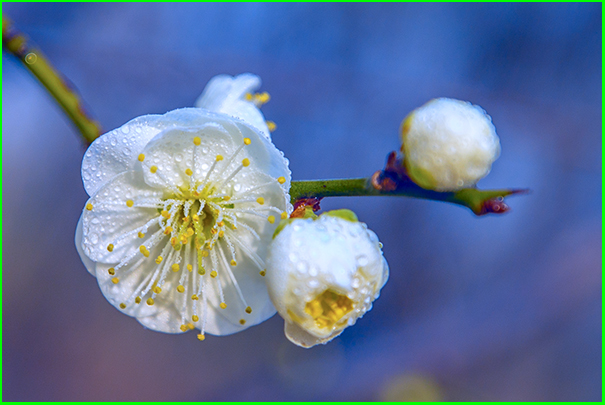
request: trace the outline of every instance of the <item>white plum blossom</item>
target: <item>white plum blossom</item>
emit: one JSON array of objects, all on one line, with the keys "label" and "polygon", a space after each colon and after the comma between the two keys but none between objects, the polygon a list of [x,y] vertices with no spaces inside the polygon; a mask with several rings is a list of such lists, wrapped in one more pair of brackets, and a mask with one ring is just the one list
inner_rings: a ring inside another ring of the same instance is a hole
[{"label": "white plum blossom", "polygon": [[261,81],[259,77],[255,75],[247,73],[233,77],[228,75],[220,75],[216,76],[211,79],[201,95],[197,100],[194,106],[230,115],[243,120],[260,130],[266,137],[270,138],[270,132],[275,129],[275,124],[270,121],[266,121],[259,107],[269,101],[270,97],[268,93],[254,93],[261,85]]},{"label": "white plum blossom", "polygon": [[411,179],[421,187],[439,191],[452,191],[473,186],[490,172],[492,163],[497,159],[500,153],[500,143],[490,116],[481,108],[468,102],[445,98],[432,100],[410,113],[403,122],[401,130],[402,148],[405,166]]},{"label": "white plum blossom", "polygon": [[302,347],[310,347],[321,343],[325,344],[340,334],[347,327],[352,325],[372,307],[372,303],[379,295],[381,289],[388,279],[388,265],[382,254],[381,245],[376,235],[349,210],[338,210],[325,213],[317,218],[299,218],[282,221],[270,246],[267,261],[267,284],[272,301],[285,322],[285,334],[290,341]]},{"label": "white plum blossom", "polygon": [[160,115],[148,115],[137,118],[98,138],[87,150],[82,163],[82,176],[85,189],[89,196],[76,230],[76,246],[89,272],[97,277],[102,293],[120,311],[135,318],[147,328],[168,333],[180,333],[196,328],[200,330],[198,337],[202,341],[206,334],[221,335],[235,333],[265,320],[275,314],[263,277],[267,247],[280,218],[286,218],[292,209],[288,193],[291,177],[288,162],[255,122],[250,123],[216,111],[228,111],[245,119],[250,117],[236,112],[244,105],[237,102],[241,88],[224,89],[228,94],[212,90],[214,79],[205,92],[205,103],[210,109],[216,99],[221,107],[214,112],[200,108],[183,108]]}]

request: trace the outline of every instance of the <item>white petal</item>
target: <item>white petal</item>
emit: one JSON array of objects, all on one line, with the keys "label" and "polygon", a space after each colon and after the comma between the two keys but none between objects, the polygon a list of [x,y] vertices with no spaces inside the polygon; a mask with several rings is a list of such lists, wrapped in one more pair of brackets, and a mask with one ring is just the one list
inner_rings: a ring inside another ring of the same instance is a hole
[{"label": "white petal", "polygon": [[252,102],[245,100],[245,93],[252,93],[261,86],[261,81],[259,77],[255,75],[247,73],[233,77],[228,75],[218,75],[211,79],[204,90],[202,94],[195,103],[196,107],[207,109],[214,112],[224,113],[242,120],[253,126],[262,132],[265,137],[270,138],[270,133],[263,115],[260,110]]},{"label": "white petal", "polygon": [[91,275],[95,276],[95,262],[90,259],[84,252],[82,246],[83,233],[82,226],[82,214],[76,227],[75,238],[75,243],[77,251],[82,261]]},{"label": "white petal", "polygon": [[[157,208],[140,208],[135,205],[139,201],[145,199],[161,198],[163,193],[149,186],[144,183],[140,172],[131,171],[122,173],[106,184],[87,202],[92,205],[92,210],[84,210],[82,216],[82,226],[83,234],[82,247],[85,254],[94,261],[108,263],[118,263],[133,247],[138,248],[149,236],[151,232],[160,229],[157,225],[151,226],[148,230],[143,232],[148,236],[144,239],[139,239],[137,230],[159,215]],[[135,202],[134,208],[126,205],[127,199]],[[108,244],[114,244],[113,252],[108,251]],[[120,241],[121,235],[130,234]]]},{"label": "white petal", "polygon": [[284,332],[287,338],[293,343],[301,347],[305,348],[309,348],[314,346],[318,344],[324,344],[330,341],[341,334],[343,330],[335,331],[333,334],[326,338],[320,338],[310,334],[300,327],[294,323],[286,321],[284,324]]}]

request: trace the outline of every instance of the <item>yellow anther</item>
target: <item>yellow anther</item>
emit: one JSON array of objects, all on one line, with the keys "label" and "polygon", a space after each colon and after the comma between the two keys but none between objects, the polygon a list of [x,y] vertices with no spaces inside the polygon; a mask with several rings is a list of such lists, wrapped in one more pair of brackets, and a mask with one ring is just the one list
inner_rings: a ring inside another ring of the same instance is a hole
[{"label": "yellow anther", "polygon": [[262,197],[258,197],[256,201],[259,203],[257,204],[263,205],[264,203],[264,198]]},{"label": "yellow anther", "polygon": [[180,330],[184,332],[188,331],[188,326],[184,324],[180,326]]},{"label": "yellow anther", "polygon": [[111,275],[115,275],[115,269],[112,267],[108,269],[108,273]]},{"label": "yellow anther", "polygon": [[194,137],[193,139],[193,143],[197,146],[199,146],[201,143],[201,138],[199,137]]},{"label": "yellow anther", "polygon": [[193,266],[190,264],[189,264],[186,266],[188,271],[191,272],[192,272]]},{"label": "yellow anther", "polygon": [[164,234],[167,235],[171,233],[172,233],[173,229],[171,226],[167,226],[164,231]]},{"label": "yellow anther", "polygon": [[220,221],[216,224],[220,227],[223,227],[224,225],[224,221]]},{"label": "yellow anther", "polygon": [[281,176],[277,178],[277,180],[280,184],[284,184],[286,181],[285,177]]},{"label": "yellow anther", "polygon": [[208,257],[209,253],[208,251],[204,250],[202,250],[201,253],[202,257]]},{"label": "yellow anther", "polygon": [[197,315],[193,315],[192,317],[192,321],[195,322],[199,321],[199,317]]},{"label": "yellow anther", "polygon": [[229,196],[224,196],[223,199],[225,201],[229,201],[231,197]]},{"label": "yellow anther", "polygon": [[185,172],[187,176],[191,176],[193,173],[193,171],[189,168],[188,167],[185,171]]},{"label": "yellow anther", "polygon": [[247,322],[243,319],[240,319],[239,323],[242,325],[243,325]]},{"label": "yellow anther", "polygon": [[126,203],[127,207],[133,207],[134,203],[134,201],[132,200],[127,200]]},{"label": "yellow anther", "polygon": [[220,306],[221,309],[225,309],[227,306],[227,304],[223,302],[221,302],[219,306]]},{"label": "yellow anther", "polygon": [[269,93],[265,92],[258,94],[255,95],[257,100],[262,104],[263,104],[267,103],[270,99],[270,97]]},{"label": "yellow anther", "polygon": [[147,248],[143,245],[142,244],[139,248],[140,252],[144,254],[146,251],[147,253]]},{"label": "yellow anther", "polygon": [[158,256],[155,261],[158,264],[160,264],[163,260],[162,256]]},{"label": "yellow anther", "polygon": [[156,168],[158,167],[154,165],[150,167],[150,172],[152,173],[156,173],[158,168]]},{"label": "yellow anther", "polygon": [[194,294],[194,295],[191,296],[191,299],[194,300],[198,300],[199,298],[198,296]]},{"label": "yellow anther", "polygon": [[249,314],[253,311],[252,310],[250,306],[249,306],[245,308],[245,312]]},{"label": "yellow anther", "polygon": [[174,263],[171,267],[173,272],[178,272],[180,269],[180,267],[178,263]]},{"label": "yellow anther", "polygon": [[194,233],[193,227],[192,229],[191,227],[187,229],[186,234],[189,237],[193,236],[195,232]]},{"label": "yellow anther", "polygon": [[180,285],[178,287],[177,285],[177,290],[179,293],[183,293],[185,291],[184,286]]},{"label": "yellow anther", "polygon": [[184,222],[188,222],[189,221],[189,217],[188,216],[184,216],[186,217],[183,217],[182,221]]},{"label": "yellow anther", "polygon": [[141,302],[141,297],[139,296],[138,295],[135,299],[135,303],[138,304]]},{"label": "yellow anther", "polygon": [[87,203],[85,208],[90,211],[93,209],[93,205],[91,203]]},{"label": "yellow anther", "polygon": [[191,330],[195,329],[195,326],[191,323],[187,323],[187,325],[185,326],[187,326],[189,330]]},{"label": "yellow anther", "polygon": [[138,155],[138,160],[141,162],[143,162],[145,158],[145,155],[142,153]]},{"label": "yellow anther", "polygon": [[124,303],[120,303],[119,306],[121,309],[125,309],[126,308],[126,304]]},{"label": "yellow anther", "polygon": [[198,340],[202,341],[205,340],[205,335],[203,334],[198,334],[197,336]]},{"label": "yellow anther", "polygon": [[138,232],[138,237],[140,238],[144,238],[145,236],[145,234],[141,232]]},{"label": "yellow anther", "polygon": [[161,293],[162,289],[158,286],[157,286],[155,287],[154,287],[153,291],[157,294]]},{"label": "yellow anther", "polygon": [[183,247],[182,246],[179,242],[179,244],[175,244],[173,247],[175,251],[181,251],[179,250]]},{"label": "yellow anther", "polygon": [[280,215],[281,219],[286,219],[288,216],[289,215],[285,212],[282,212]]},{"label": "yellow anther", "polygon": [[224,159],[222,155],[217,155],[216,157],[216,161],[220,161]]},{"label": "yellow anther", "polygon": [[246,145],[250,145],[251,143],[251,139],[249,138],[244,138],[244,144]]},{"label": "yellow anther", "polygon": [[117,284],[119,282],[119,278],[117,277],[113,277],[111,280],[113,284]]},{"label": "yellow anther", "polygon": [[173,246],[177,243],[177,239],[176,237],[172,237],[171,239],[171,243]]},{"label": "yellow anther", "polygon": [[250,93],[245,93],[245,99],[249,101],[251,101],[253,99],[253,95]]},{"label": "yellow anther", "polygon": [[277,125],[272,121],[266,121],[266,124],[270,132],[274,132],[276,129]]},{"label": "yellow anther", "polygon": [[202,267],[198,269],[198,274],[202,276],[205,275],[206,272],[204,268]]},{"label": "yellow anther", "polygon": [[213,279],[214,278],[219,274],[215,271],[211,271],[210,275]]},{"label": "yellow anther", "polygon": [[232,265],[230,266],[236,266],[237,264],[236,260],[231,260],[230,264]]},{"label": "yellow anther", "polygon": [[199,197],[200,195],[200,194],[196,189],[193,193],[194,196]]},{"label": "yellow anther", "polygon": [[181,238],[180,236],[181,241],[183,244],[187,244],[188,240],[187,236],[185,235],[181,235]]},{"label": "yellow anther", "polygon": [[269,223],[273,224],[275,221],[275,217],[271,215],[267,217],[267,219]]},{"label": "yellow anther", "polygon": [[199,220],[199,216],[197,214],[193,214],[195,215],[192,215],[192,218],[194,222],[198,222]]},{"label": "yellow anther", "polygon": [[171,215],[168,211],[164,210],[163,211],[162,209],[161,214],[164,218],[168,219],[172,216]]},{"label": "yellow anther", "polygon": [[151,306],[154,305],[154,301],[153,298],[148,298],[146,301],[147,305]]},{"label": "yellow anther", "polygon": [[218,235],[220,239],[221,238],[224,237],[224,231],[220,230],[222,231],[219,231]]},{"label": "yellow anther", "polygon": [[109,244],[107,247],[107,250],[110,252],[112,252],[114,248],[114,245],[113,244]]},{"label": "yellow anther", "polygon": [[260,275],[264,277],[266,274],[266,270],[263,270],[259,272]]},{"label": "yellow anther", "polygon": [[218,231],[214,228],[211,228],[210,230],[211,234],[216,234],[217,232]]},{"label": "yellow anther", "polygon": [[242,161],[242,165],[245,167],[249,166],[250,164],[250,160],[248,158],[244,158]]}]

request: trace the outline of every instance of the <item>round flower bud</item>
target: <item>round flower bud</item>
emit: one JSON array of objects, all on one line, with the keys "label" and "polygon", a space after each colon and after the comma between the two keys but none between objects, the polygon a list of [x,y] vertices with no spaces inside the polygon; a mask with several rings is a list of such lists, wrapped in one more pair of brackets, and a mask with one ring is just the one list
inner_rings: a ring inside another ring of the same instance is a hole
[{"label": "round flower bud", "polygon": [[347,327],[352,325],[369,310],[388,278],[388,265],[382,254],[381,245],[375,233],[367,229],[366,224],[358,222],[355,214],[347,210],[338,210],[324,213],[317,218],[293,219],[282,221],[269,248],[266,277],[269,294],[275,307],[285,321],[285,334],[290,341],[302,347],[310,347],[320,343],[326,343],[336,337]]},{"label": "round flower bud", "polygon": [[411,179],[422,188],[440,191],[452,191],[471,186],[489,173],[492,164],[500,154],[499,140],[490,116],[481,108],[468,102],[445,98],[433,99],[409,114],[403,122],[401,127],[402,151],[404,155],[404,164]]}]

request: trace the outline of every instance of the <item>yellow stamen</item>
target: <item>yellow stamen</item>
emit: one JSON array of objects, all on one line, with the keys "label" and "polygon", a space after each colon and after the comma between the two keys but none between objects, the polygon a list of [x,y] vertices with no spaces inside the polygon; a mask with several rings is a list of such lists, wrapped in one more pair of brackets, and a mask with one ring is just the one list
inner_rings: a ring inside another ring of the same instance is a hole
[{"label": "yellow stamen", "polygon": [[185,289],[184,290],[184,286],[180,285],[178,287],[177,285],[177,290],[179,293],[183,293]]},{"label": "yellow stamen", "polygon": [[153,298],[148,298],[146,301],[147,305],[151,306],[154,305],[154,301]]},{"label": "yellow stamen", "polygon": [[171,243],[173,246],[177,243],[177,239],[176,237],[172,237],[171,239]]},{"label": "yellow stamen", "polygon": [[277,126],[274,121],[266,121],[266,124],[270,132],[274,132],[276,130]]},{"label": "yellow stamen", "polygon": [[289,216],[288,215],[286,212],[282,212],[280,216],[282,220],[283,219],[285,219]]},{"label": "yellow stamen", "polygon": [[199,220],[199,216],[196,214],[192,215],[192,217],[193,221],[198,222]]},{"label": "yellow stamen", "polygon": [[210,275],[213,279],[214,278],[219,274],[215,271],[211,271]]},{"label": "yellow stamen", "polygon": [[231,197],[229,196],[224,196],[223,199],[225,201],[229,201]]},{"label": "yellow stamen", "polygon": [[199,146],[201,143],[201,138],[199,137],[194,137],[193,139],[193,143],[197,146]]},{"label": "yellow stamen", "polygon": [[262,104],[263,104],[267,103],[270,99],[270,97],[269,93],[265,92],[258,94],[255,95],[257,100]]},{"label": "yellow stamen", "polygon": [[138,160],[141,162],[143,162],[145,158],[145,155],[142,153],[138,155]]},{"label": "yellow stamen", "polygon": [[202,341],[206,339],[205,338],[204,334],[198,334],[197,336],[198,340]]},{"label": "yellow stamen", "polygon": [[237,263],[235,260],[231,260],[230,264],[232,265],[230,266],[236,266],[237,264]]},{"label": "yellow stamen", "polygon": [[108,273],[111,275],[115,275],[115,269],[112,267],[108,269]]},{"label": "yellow stamen", "polygon": [[89,204],[86,204],[86,209],[90,211],[93,209],[93,205],[91,203],[87,203]]},{"label": "yellow stamen", "polygon": [[163,260],[162,256],[158,256],[155,261],[158,264],[160,264]]},{"label": "yellow stamen", "polygon": [[216,159],[217,162],[222,160],[224,159],[222,155],[218,155],[217,154]]},{"label": "yellow stamen", "polygon": [[194,231],[193,228],[188,228],[186,232],[186,234],[189,238],[190,237],[194,235]]},{"label": "yellow stamen", "polygon": [[126,308],[126,304],[122,303],[120,303],[119,306],[121,309],[125,309]]},{"label": "yellow stamen", "polygon": [[180,269],[180,267],[178,263],[174,263],[171,267],[173,272],[178,272]]},{"label": "yellow stamen", "polygon": [[162,209],[161,214],[164,218],[168,219],[172,216],[171,215],[168,211],[164,210],[163,211]]},{"label": "yellow stamen", "polygon": [[220,238],[224,237],[224,231],[220,230],[222,231],[219,231],[218,235]]},{"label": "yellow stamen", "polygon": [[202,257],[208,257],[209,253],[208,251],[204,250],[202,250],[201,253]]},{"label": "yellow stamen", "polygon": [[135,303],[138,304],[141,302],[141,297],[139,296],[138,295],[135,299]]},{"label": "yellow stamen", "polygon": [[164,234],[167,235],[171,233],[172,233],[173,229],[171,226],[167,226],[165,229]]},{"label": "yellow stamen", "polygon": [[193,272],[192,271],[193,266],[190,264],[187,265],[187,269],[189,272]]},{"label": "yellow stamen", "polygon": [[243,325],[247,322],[243,319],[240,319],[239,323],[242,325]]},{"label": "yellow stamen", "polygon": [[200,298],[198,296],[194,294],[195,295],[192,295],[191,299],[193,300],[197,300]]},{"label": "yellow stamen", "polygon": [[190,169],[188,167],[185,171],[185,172],[187,176],[191,176],[193,173],[194,172]]},{"label": "yellow stamen", "polygon": [[277,178],[277,180],[280,184],[284,184],[286,181],[285,177],[281,176]]},{"label": "yellow stamen", "polygon": [[269,223],[273,224],[275,221],[275,217],[271,215],[267,218],[267,219]]},{"label": "yellow stamen", "polygon": [[263,205],[264,203],[264,198],[262,197],[258,197],[256,201],[259,203],[257,204]]},{"label": "yellow stamen", "polygon": [[156,168],[158,167],[154,165],[150,167],[150,172],[152,173],[156,173],[158,168]]},{"label": "yellow stamen", "polygon": [[114,248],[114,245],[113,244],[109,244],[107,247],[107,250],[110,252],[112,252]]},{"label": "yellow stamen", "polygon": [[247,308],[246,306],[245,312],[249,314],[253,311],[252,310],[250,306],[248,306]]},{"label": "yellow stamen", "polygon": [[219,306],[220,306],[221,309],[225,309],[227,306],[227,304],[223,302],[221,302]]},{"label": "yellow stamen", "polygon": [[244,138],[244,144],[246,145],[250,145],[251,143],[251,142],[250,138]]},{"label": "yellow stamen", "polygon": [[113,277],[111,280],[113,284],[117,284],[119,282],[119,278],[117,277]]},{"label": "yellow stamen", "polygon": [[180,236],[181,241],[183,244],[187,244],[188,240],[187,236],[185,235],[181,235],[181,238]]},{"label": "yellow stamen", "polygon": [[250,160],[248,158],[244,158],[242,161],[242,165],[245,167],[249,166],[250,164]]},{"label": "yellow stamen", "polygon": [[216,224],[220,227],[224,226],[224,221],[220,221]]},{"label": "yellow stamen", "polygon": [[245,93],[245,99],[249,101],[251,101],[253,99],[253,95],[250,93]]},{"label": "yellow stamen", "polygon": [[155,287],[154,287],[153,291],[157,294],[161,293],[162,289],[158,286],[157,286]]},{"label": "yellow stamen", "polygon": [[264,277],[266,274],[266,270],[263,270],[259,272],[260,275]]},{"label": "yellow stamen", "polygon": [[145,236],[145,234],[141,232],[138,232],[138,237],[140,238],[144,238]]},{"label": "yellow stamen", "polygon": [[126,203],[127,207],[133,207],[134,203],[134,201],[132,200],[127,200]]},{"label": "yellow stamen", "polygon": [[192,317],[192,321],[195,322],[199,321],[199,317],[197,315],[193,315]]},{"label": "yellow stamen", "polygon": [[188,326],[184,324],[180,326],[180,330],[184,332],[186,332],[188,330]]},{"label": "yellow stamen", "polygon": [[189,330],[191,330],[195,329],[195,326],[191,323],[187,323],[187,325],[185,326],[187,326]]}]

